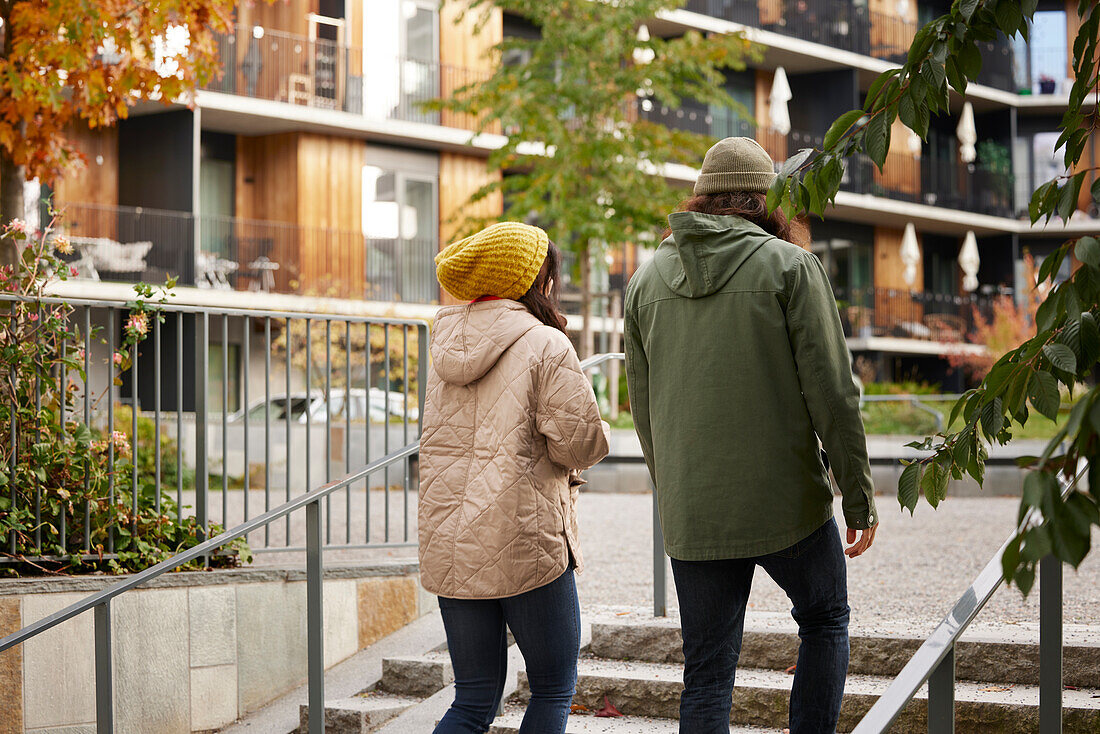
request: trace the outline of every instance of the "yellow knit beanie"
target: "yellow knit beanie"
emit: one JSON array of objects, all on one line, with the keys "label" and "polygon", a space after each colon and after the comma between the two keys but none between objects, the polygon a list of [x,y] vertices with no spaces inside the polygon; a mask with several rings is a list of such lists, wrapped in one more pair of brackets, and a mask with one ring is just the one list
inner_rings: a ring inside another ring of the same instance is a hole
[{"label": "yellow knit beanie", "polygon": [[541,228],[516,222],[501,222],[490,226],[478,233],[449,245],[435,257],[438,282],[455,298],[468,301],[484,296],[493,296],[515,300],[524,295],[533,284],[547,256],[549,237]]}]

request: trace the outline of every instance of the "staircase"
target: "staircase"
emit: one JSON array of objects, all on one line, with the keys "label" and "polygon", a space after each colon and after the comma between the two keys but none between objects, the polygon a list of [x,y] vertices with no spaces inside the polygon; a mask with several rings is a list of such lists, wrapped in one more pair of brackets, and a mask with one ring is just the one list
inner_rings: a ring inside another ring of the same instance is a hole
[{"label": "staircase", "polygon": [[[593,619],[591,642],[580,659],[575,704],[586,708],[570,717],[568,732],[623,732],[676,732],[679,699],[682,688],[682,658],[679,628],[673,621],[638,616],[629,618]],[[959,643],[957,659],[956,730],[969,733],[1030,734],[1038,730],[1038,645],[1017,641],[990,639]],[[777,616],[761,615],[747,619],[731,718],[732,732],[780,731],[787,726],[787,704],[793,676],[785,671],[797,660],[798,641],[793,623]],[[851,640],[851,661],[838,731],[849,732],[880,695],[924,639],[895,633],[855,634]],[[1093,635],[1092,644],[1068,644],[1065,649],[1064,732],[1070,733],[1100,732],[1100,639]],[[927,731],[926,700],[920,696],[910,704],[891,731],[903,734]],[[517,732],[528,690],[522,671],[519,690],[504,716],[498,718],[490,734]],[[604,706],[604,695],[625,715],[620,719],[596,718],[591,714]]]},{"label": "staircase", "polygon": [[[583,649],[574,704],[583,708],[570,715],[568,734],[658,734],[678,732],[678,707],[682,684],[681,637],[675,620],[655,619],[640,612],[634,615],[591,617],[591,642]],[[1038,730],[1038,645],[1023,639],[972,634],[971,640],[959,642],[957,656],[956,721],[957,731],[978,734],[1031,734]],[[787,725],[787,704],[793,676],[786,671],[797,659],[798,640],[793,622],[784,615],[757,614],[748,616],[734,697],[730,733],[779,732]],[[442,649],[418,656],[385,658],[381,681],[373,689],[346,700],[326,702],[325,724],[330,734],[367,734],[453,682],[448,653]],[[851,731],[924,639],[906,630],[879,626],[874,632],[853,633],[848,681],[838,731]],[[1100,732],[1100,636],[1091,630],[1083,634],[1068,634],[1064,654],[1064,731],[1068,734]],[[520,670],[518,689],[494,724],[489,734],[517,733],[529,692],[525,674]],[[924,692],[910,704],[891,731],[903,734],[928,731]],[[599,718],[592,714],[603,707],[605,695],[624,716],[620,718]]]}]

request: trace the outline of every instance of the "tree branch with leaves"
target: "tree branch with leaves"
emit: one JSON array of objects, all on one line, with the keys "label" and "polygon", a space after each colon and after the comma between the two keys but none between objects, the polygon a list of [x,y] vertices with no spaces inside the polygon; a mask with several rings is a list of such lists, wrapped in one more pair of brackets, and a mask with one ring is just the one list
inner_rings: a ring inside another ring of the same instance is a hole
[{"label": "tree branch with leaves", "polygon": [[[898,498],[903,508],[914,511],[921,493],[934,508],[946,497],[949,480],[969,475],[981,485],[990,444],[1011,442],[1014,428],[1025,424],[1032,410],[1056,420],[1063,403],[1059,384],[1071,390],[1080,383],[1087,386],[1040,457],[1021,458],[1021,465],[1031,470],[1025,480],[1019,520],[1035,511],[1040,521],[1022,526],[1002,556],[1004,578],[1026,593],[1032,588],[1038,561],[1050,553],[1075,567],[1089,554],[1091,529],[1100,523],[1100,392],[1093,373],[1100,355],[1100,241],[1090,235],[1066,241],[1040,265],[1036,286],[1051,287],[1035,315],[1036,334],[998,358],[978,387],[965,393],[954,407],[947,431],[910,445],[931,452],[927,457],[907,463],[899,481]],[[1020,35],[1026,40],[1038,0],[956,0],[949,12],[918,30],[904,65],[880,74],[870,88],[863,108],[842,114],[829,128],[822,148],[801,150],[786,162],[768,195],[769,207],[821,215],[837,194],[847,158],[865,152],[881,170],[890,146],[890,131],[895,119],[926,139],[931,116],[950,112],[951,89],[962,96],[981,70],[982,60],[976,43]],[[1067,173],[1041,185],[1034,191],[1029,208],[1031,223],[1058,217],[1069,221],[1090,170],[1079,165],[1097,129],[1100,82],[1097,66],[1100,7],[1090,0],[1079,0],[1080,28],[1072,49],[1074,77],[1056,149],[1062,150]],[[1071,253],[1081,264],[1071,278],[1057,284],[1056,274]],[[1088,489],[1079,487],[1079,466],[1087,465]],[[1091,199],[1100,205],[1099,179],[1091,186]]]},{"label": "tree branch with leaves", "polygon": [[[663,11],[681,6],[684,0],[637,0],[627,3],[605,3],[588,0],[469,0],[467,13],[479,13],[483,24],[494,9],[523,16],[542,30],[539,39],[507,38],[491,49],[492,73],[488,78],[461,88],[434,106],[479,119],[481,133],[498,125],[507,140],[489,156],[488,168],[507,173],[474,193],[471,204],[497,192],[503,193],[506,219],[531,220],[545,228],[556,243],[576,255],[581,269],[582,311],[585,323],[582,351],[590,350],[591,260],[611,248],[637,241],[664,227],[664,218],[685,192],[660,174],[665,163],[697,164],[714,138],[669,127],[638,115],[638,94],[658,106],[678,108],[685,99],[726,109],[744,110],[725,90],[724,68],[744,69],[744,59],[755,52],[741,35],[704,36],[694,31],[672,39],[638,37],[638,28]],[[486,225],[486,218],[459,215],[461,229],[469,231]]]}]

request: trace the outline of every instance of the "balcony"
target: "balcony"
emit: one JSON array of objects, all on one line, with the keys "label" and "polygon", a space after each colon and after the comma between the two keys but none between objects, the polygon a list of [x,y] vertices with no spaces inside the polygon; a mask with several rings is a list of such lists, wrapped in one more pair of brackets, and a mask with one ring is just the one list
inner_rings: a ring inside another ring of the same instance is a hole
[{"label": "balcony", "polygon": [[852,290],[838,289],[835,294],[846,338],[890,337],[921,340],[942,343],[967,343],[975,330],[977,318],[991,319],[993,300],[991,296],[974,294],[961,296],[900,289],[865,288]]},{"label": "balcony", "polygon": [[[947,160],[926,153],[920,157],[901,152],[888,153],[883,171],[879,171],[869,157],[862,154],[849,158],[840,190],[997,216],[1013,216],[1014,179],[1011,175],[976,166],[972,169],[955,161],[953,147]],[[641,99],[638,113],[641,119],[719,139],[731,136],[743,136],[755,138],[778,163],[799,149],[823,147],[823,136],[797,130],[782,135],[769,128],[761,128],[723,109],[713,110],[687,99],[680,108],[665,107]]]},{"label": "balcony", "polygon": [[484,74],[427,60],[408,58],[381,57],[365,48],[342,45],[334,41],[316,40],[272,30],[259,34],[241,27],[235,34],[216,34],[223,74],[205,85],[205,90],[316,108],[348,112],[370,118],[458,126],[450,114],[425,110],[422,105],[481,78]]},{"label": "balcony", "polygon": [[[870,10],[864,5],[857,5],[849,0],[802,0],[796,3],[785,0],[687,0],[685,10],[822,45],[900,64],[905,61],[911,42],[920,26],[916,21]],[[1006,91],[1015,91],[1013,50],[1007,43],[979,43],[984,65],[977,82]]]},{"label": "balcony", "polygon": [[432,304],[439,300],[432,259],[439,248],[434,240],[368,239],[359,232],[230,217],[198,216],[183,212],[72,203],[63,206],[64,215],[60,229],[72,242],[75,251],[69,259],[77,278],[98,281],[158,283],[175,276],[180,284],[201,288]]},{"label": "balcony", "polygon": [[810,0],[798,3],[791,3],[780,0],[689,0],[683,8],[689,11],[839,49],[900,63],[905,57],[918,26],[915,22],[873,11],[842,0]]}]

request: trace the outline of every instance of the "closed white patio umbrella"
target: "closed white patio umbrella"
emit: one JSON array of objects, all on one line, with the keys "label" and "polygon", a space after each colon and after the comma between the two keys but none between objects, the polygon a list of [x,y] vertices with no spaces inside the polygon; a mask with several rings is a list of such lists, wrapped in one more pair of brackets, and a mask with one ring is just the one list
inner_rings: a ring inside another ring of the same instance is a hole
[{"label": "closed white patio umbrella", "polygon": [[974,292],[978,286],[977,272],[980,266],[980,258],[975,235],[973,231],[967,231],[958,258],[958,262],[964,274],[963,283],[963,289],[968,292]]},{"label": "closed white patio umbrella", "polygon": [[973,108],[968,100],[963,106],[956,132],[958,141],[960,145],[960,157],[963,162],[968,164],[973,163],[976,158],[976,152],[977,134],[975,124]]},{"label": "closed white patio umbrella", "polygon": [[769,119],[770,127],[781,135],[786,135],[791,131],[791,125],[788,104],[792,98],[792,94],[784,68],[779,66],[775,71],[773,82],[769,96]]},{"label": "closed white patio umbrella", "polygon": [[917,241],[915,226],[911,222],[906,225],[903,235],[900,250],[900,256],[904,267],[903,278],[906,285],[912,287],[916,280],[917,270],[921,257],[920,247]]}]

